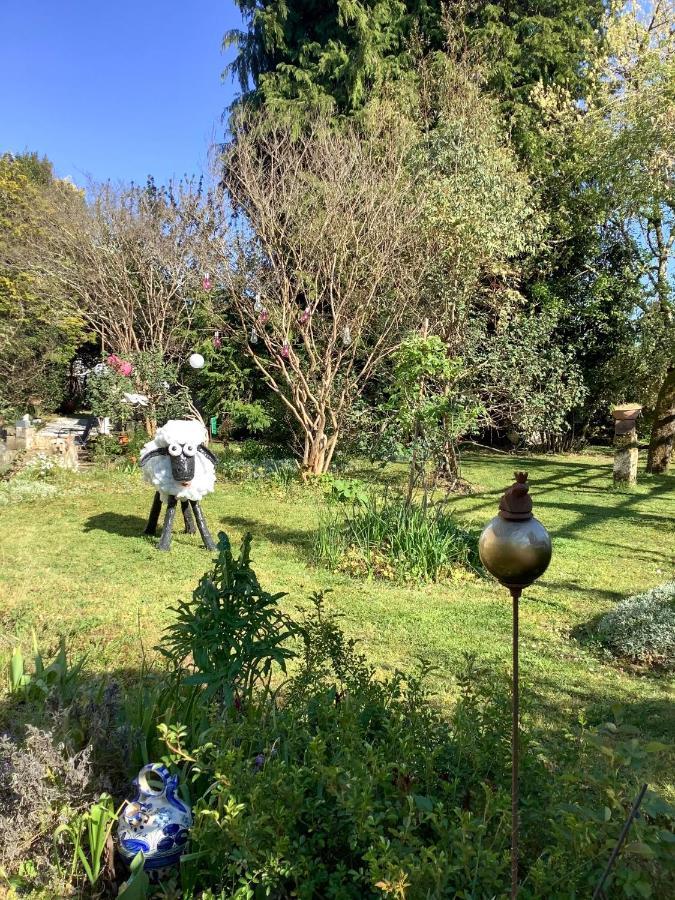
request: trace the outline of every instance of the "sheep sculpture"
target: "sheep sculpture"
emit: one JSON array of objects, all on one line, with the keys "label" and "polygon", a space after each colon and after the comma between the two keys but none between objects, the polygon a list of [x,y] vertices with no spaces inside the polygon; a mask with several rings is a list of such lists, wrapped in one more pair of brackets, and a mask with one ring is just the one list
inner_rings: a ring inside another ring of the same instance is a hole
[{"label": "sheep sculpture", "polygon": [[201,422],[192,420],[170,420],[156,432],[155,437],[142,448],[139,463],[143,472],[144,480],[157,488],[144,534],[155,535],[163,501],[167,505],[161,537],[157,549],[164,551],[170,550],[172,533],[177,504],[180,499],[186,533],[195,534],[195,521],[206,549],[215,551],[216,547],[208,528],[200,504],[201,498],[215,490],[215,474],[216,458],[205,444],[208,438],[207,432]]}]

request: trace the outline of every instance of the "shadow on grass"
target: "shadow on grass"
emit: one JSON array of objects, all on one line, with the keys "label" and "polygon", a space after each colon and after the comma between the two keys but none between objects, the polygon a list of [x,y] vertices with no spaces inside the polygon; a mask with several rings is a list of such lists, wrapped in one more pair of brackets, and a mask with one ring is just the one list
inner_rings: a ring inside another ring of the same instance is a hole
[{"label": "shadow on grass", "polygon": [[238,529],[242,532],[250,531],[255,539],[260,538],[276,545],[290,545],[302,550],[306,555],[311,550],[313,539],[313,532],[308,529],[299,529],[285,528],[250,517],[230,515],[221,517],[219,521],[227,529]]},{"label": "shadow on grass", "polygon": [[107,512],[91,516],[84,524],[83,531],[88,532],[97,530],[101,530],[109,533],[129,537],[142,537],[148,520],[135,515],[129,515],[112,512]]},{"label": "shadow on grass", "polygon": [[[576,593],[586,596],[591,596],[596,600],[612,601],[617,602],[625,597],[625,592],[589,587],[574,580],[560,581],[553,581],[545,579],[540,583],[540,588],[550,591],[555,595],[556,592],[569,593]],[[542,602],[551,603],[551,601],[543,601],[540,597],[534,602]],[[566,607],[566,604],[553,603],[552,605]]]},{"label": "shadow on grass", "polygon": [[[551,529],[553,538],[567,538],[578,537],[597,524],[616,523],[635,521],[642,525],[657,528],[672,526],[672,515],[655,513],[640,508],[640,504],[657,500],[662,504],[675,504],[675,480],[672,475],[648,476],[643,474],[637,490],[621,491],[614,489],[611,480],[611,468],[605,464],[590,463],[585,460],[573,461],[539,457],[535,458],[512,458],[513,467],[527,470],[530,474],[531,488],[536,510],[562,510],[575,515],[572,521]],[[476,492],[472,498],[476,501],[462,506],[462,511],[471,515],[487,515],[494,507],[495,501],[503,491],[499,489]],[[657,551],[644,551],[665,559],[673,557]],[[597,540],[600,545],[615,546],[612,541]],[[487,460],[477,455],[472,458],[483,465]],[[506,466],[505,460],[499,460],[500,465]],[[548,497],[553,493],[559,494],[556,498]]]},{"label": "shadow on grass", "polygon": [[[552,730],[563,734],[578,721],[579,712],[583,710],[589,725],[594,726],[613,719],[616,712],[623,722],[636,728],[644,737],[652,739],[665,738],[669,741],[675,740],[675,705],[670,698],[635,698],[628,683],[618,690],[609,688],[600,693],[597,685],[577,683],[573,685],[567,683],[563,685],[551,679],[535,677],[522,686],[521,694],[528,712],[543,717]],[[654,681],[673,678],[665,673],[654,670],[649,677]],[[637,672],[632,677],[644,679],[644,671]],[[608,669],[615,669],[615,664],[604,663]],[[572,708],[566,707],[566,698]]]}]

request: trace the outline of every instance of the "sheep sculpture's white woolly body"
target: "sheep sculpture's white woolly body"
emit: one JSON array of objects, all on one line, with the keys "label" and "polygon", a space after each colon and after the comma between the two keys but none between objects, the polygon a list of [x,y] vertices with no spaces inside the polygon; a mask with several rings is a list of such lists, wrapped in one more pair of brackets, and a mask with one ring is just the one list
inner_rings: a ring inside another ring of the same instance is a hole
[{"label": "sheep sculpture's white woolly body", "polygon": [[206,430],[202,424],[195,420],[170,420],[157,431],[154,439],[145,444],[141,451],[140,463],[145,481],[154,486],[160,494],[162,502],[166,502],[169,496],[174,496],[178,499],[199,501],[206,495],[214,491],[216,478],[214,465],[205,455],[199,452],[195,453],[195,474],[189,485],[185,486],[173,479],[169,456],[156,456],[144,462],[143,457],[152,450],[168,447],[173,441],[181,444],[190,443],[196,447],[207,441],[208,437]]}]

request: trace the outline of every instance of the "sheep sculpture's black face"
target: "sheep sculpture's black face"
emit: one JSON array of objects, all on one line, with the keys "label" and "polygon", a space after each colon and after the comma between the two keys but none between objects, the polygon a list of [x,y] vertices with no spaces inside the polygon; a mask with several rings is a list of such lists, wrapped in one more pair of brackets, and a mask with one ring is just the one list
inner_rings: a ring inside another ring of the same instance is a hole
[{"label": "sheep sculpture's black face", "polygon": [[175,481],[178,482],[184,486],[188,486],[194,477],[195,471],[195,454],[199,448],[190,443],[180,444],[176,442],[172,442],[167,449],[171,464],[172,475]]}]

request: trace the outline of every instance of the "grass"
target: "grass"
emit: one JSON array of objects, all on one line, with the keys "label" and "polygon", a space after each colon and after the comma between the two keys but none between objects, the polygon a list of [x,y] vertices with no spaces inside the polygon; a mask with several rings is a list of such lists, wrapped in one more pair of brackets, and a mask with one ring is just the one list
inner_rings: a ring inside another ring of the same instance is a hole
[{"label": "grass", "polygon": [[[611,458],[602,455],[517,458],[476,453],[464,459],[464,474],[476,489],[472,495],[450,498],[447,506],[465,526],[480,527],[496,512],[498,498],[517,468],[528,468],[536,513],[553,534],[554,556],[548,572],[521,600],[521,690],[526,715],[550,728],[562,740],[583,709],[591,722],[607,718],[614,703],[623,705],[625,719],[651,737],[675,742],[675,709],[672,678],[635,675],[572,639],[572,633],[612,607],[617,600],[673,578],[675,476],[643,476],[635,490],[620,492],[611,487]],[[170,619],[173,602],[189,594],[210,562],[197,537],[176,533],[171,553],[157,553],[154,540],[142,535],[152,496],[137,474],[94,470],[75,476],[63,494],[0,507],[0,662],[4,665],[18,636],[28,651],[32,627],[43,644],[56,645],[59,634],[67,634],[70,649],[88,654],[90,667],[120,671],[138,668]],[[312,549],[322,501],[317,489],[220,481],[215,495],[206,499],[204,509],[213,532],[224,529],[236,543],[247,529],[254,533],[253,564],[265,589],[288,591],[287,608],[303,605],[312,590],[331,589],[330,605],[344,614],[345,627],[383,671],[410,665],[421,656],[438,667],[441,693],[453,693],[453,676],[466,652],[474,653],[507,673],[510,661],[511,620],[509,595],[494,582],[478,578],[440,584],[413,585],[354,579],[329,572],[313,563]],[[674,789],[673,756],[653,779]],[[393,467],[380,477],[393,482],[402,474]],[[359,478],[373,478],[373,472],[352,467]]]}]

